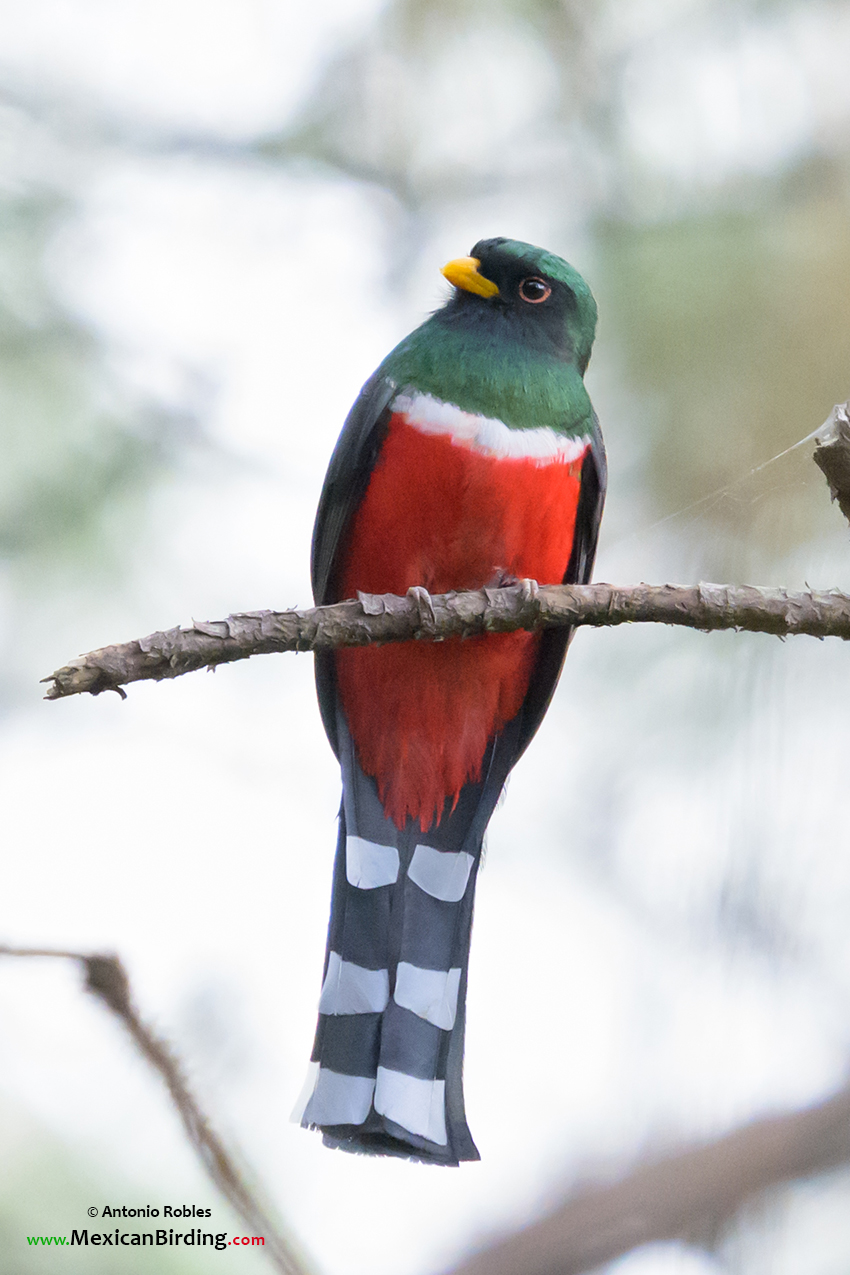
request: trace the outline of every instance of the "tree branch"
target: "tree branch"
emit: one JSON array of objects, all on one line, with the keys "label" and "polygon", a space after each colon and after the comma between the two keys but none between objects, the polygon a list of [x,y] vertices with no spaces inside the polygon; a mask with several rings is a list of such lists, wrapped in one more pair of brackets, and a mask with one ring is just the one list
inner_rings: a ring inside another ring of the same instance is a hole
[{"label": "tree branch", "polygon": [[237,1214],[256,1235],[264,1237],[263,1251],[280,1275],[308,1275],[308,1270],[245,1183],[238,1168],[189,1088],[180,1065],[170,1049],[143,1022],[134,1004],[127,974],[119,958],[113,955],[87,954],[55,949],[21,948],[0,945],[0,956],[31,957],[50,957],[74,960],[81,965],[85,973],[85,988],[101,1000],[121,1021],[129,1032],[138,1050],[160,1075],[178,1112],[187,1137],[215,1186],[229,1202]]},{"label": "tree branch", "polygon": [[850,401],[836,406],[815,436],[816,448],[812,458],[827,478],[832,500],[837,502],[846,519],[850,522]]},{"label": "tree branch", "polygon": [[405,597],[360,594],[356,600],[305,610],[246,612],[213,622],[194,622],[189,628],[176,628],[123,644],[105,647],[79,657],[42,680],[50,685],[45,698],[56,699],[74,694],[116,691],[132,681],[169,679],[199,669],[273,652],[322,650],[415,639],[430,640],[566,626],[607,626],[628,623],[663,623],[702,630],[738,629],[784,636],[795,634],[850,639],[850,596],[836,591],[789,593],[785,589],[705,584],[690,587],[637,585],[618,588],[607,584],[538,586],[531,580],[503,588],[431,596],[422,588],[411,589]]},{"label": "tree branch", "polygon": [[678,1239],[710,1247],[724,1224],[757,1195],[778,1184],[822,1172],[850,1160],[850,1091],[844,1090],[820,1104],[802,1111],[758,1120],[704,1146],[688,1149],[652,1164],[640,1166],[617,1183],[581,1191],[546,1218],[485,1249],[452,1270],[453,1275],[579,1275],[646,1243]]}]

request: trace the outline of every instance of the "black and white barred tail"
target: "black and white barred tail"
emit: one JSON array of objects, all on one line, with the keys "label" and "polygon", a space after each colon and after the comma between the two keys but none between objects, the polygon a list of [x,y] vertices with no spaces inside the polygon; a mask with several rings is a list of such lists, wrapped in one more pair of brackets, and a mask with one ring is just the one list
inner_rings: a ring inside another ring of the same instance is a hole
[{"label": "black and white barred tail", "polygon": [[399,831],[384,814],[374,781],[360,770],[342,714],[338,712],[338,735],[344,787],[323,987],[310,1073],[295,1116],[303,1126],[322,1129],[325,1144],[360,1153],[390,1154],[453,1165],[479,1157],[465,1118],[462,1081],[465,1002],[474,892],[484,833],[505,778],[491,764],[480,783],[466,785],[453,812],[447,809],[437,827],[424,834],[416,825]]}]

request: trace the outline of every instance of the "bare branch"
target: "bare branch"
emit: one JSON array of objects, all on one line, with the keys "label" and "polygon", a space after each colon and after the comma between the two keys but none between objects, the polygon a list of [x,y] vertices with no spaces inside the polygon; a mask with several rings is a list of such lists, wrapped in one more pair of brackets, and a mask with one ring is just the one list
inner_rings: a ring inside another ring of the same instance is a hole
[{"label": "bare branch", "polygon": [[723,1224],[757,1195],[778,1184],[822,1172],[850,1159],[850,1091],[844,1090],[822,1103],[803,1111],[755,1121],[711,1143],[641,1167],[613,1185],[584,1190],[567,1201],[553,1214],[479,1253],[453,1270],[454,1275],[579,1275],[649,1242],[679,1239],[710,1246]]},{"label": "bare branch", "polygon": [[167,630],[129,643],[105,647],[79,657],[42,680],[50,685],[45,698],[54,699],[81,693],[101,694],[135,681],[169,679],[194,670],[273,652],[321,650],[415,639],[438,640],[523,629],[532,630],[564,626],[605,626],[629,623],[663,623],[703,630],[738,629],[784,636],[799,634],[850,639],[850,596],[836,591],[789,593],[785,589],[705,584],[690,587],[637,585],[617,588],[608,584],[541,586],[527,580],[508,587],[430,597],[424,589],[411,589],[405,597],[360,594],[357,599],[314,609],[239,613],[223,620]]},{"label": "bare branch", "polygon": [[816,449],[812,457],[826,477],[833,502],[837,500],[840,508],[846,519],[850,522],[850,403],[835,405],[828,419],[816,434]]},{"label": "bare branch", "polygon": [[128,976],[119,958],[113,955],[85,954],[62,950],[0,946],[0,956],[35,957],[55,957],[77,961],[85,970],[85,988],[107,1005],[126,1027],[139,1051],[160,1075],[178,1112],[188,1139],[200,1158],[209,1177],[244,1222],[256,1235],[264,1237],[263,1252],[282,1275],[308,1275],[308,1270],[245,1183],[237,1166],[188,1087],[181,1065],[167,1046],[142,1021],[133,1002]]}]

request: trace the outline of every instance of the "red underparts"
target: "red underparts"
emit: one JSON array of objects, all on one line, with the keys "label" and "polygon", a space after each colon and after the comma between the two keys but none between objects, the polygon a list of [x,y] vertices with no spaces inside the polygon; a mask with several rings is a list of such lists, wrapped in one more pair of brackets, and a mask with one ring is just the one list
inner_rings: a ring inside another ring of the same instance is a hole
[{"label": "red underparts", "polygon": [[[502,577],[532,578],[541,583],[561,583],[569,563],[579,493],[581,460],[494,459],[441,434],[424,434],[395,414],[363,500],[353,520],[341,582],[341,597],[354,597],[358,591],[403,594],[415,584],[435,594],[495,585]],[[335,655],[340,696],[362,769],[375,778],[386,813],[400,828],[412,817],[424,833],[438,821],[448,800],[454,804],[465,782],[479,780],[487,743],[518,713],[526,694],[539,642],[537,635],[519,632],[438,643],[411,642],[383,647],[339,650]]]}]

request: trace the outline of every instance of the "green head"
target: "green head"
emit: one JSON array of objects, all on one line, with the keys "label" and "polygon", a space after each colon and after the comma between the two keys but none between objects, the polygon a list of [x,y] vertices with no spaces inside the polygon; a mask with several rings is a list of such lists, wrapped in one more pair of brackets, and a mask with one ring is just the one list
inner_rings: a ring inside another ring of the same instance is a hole
[{"label": "green head", "polygon": [[579,273],[563,259],[531,245],[502,237],[477,242],[469,257],[449,262],[442,272],[455,288],[445,305],[393,350],[380,369],[402,387],[411,386],[468,410],[495,417],[516,428],[549,427],[568,434],[583,432],[593,412],[581,378],[588,364],[595,331],[597,311],[590,289]]},{"label": "green head", "polygon": [[581,276],[569,263],[547,251],[522,242],[503,238],[479,241],[473,248],[470,257],[447,263],[442,272],[459,290],[446,307],[475,312],[485,301],[517,342],[546,350],[575,363],[582,376],[588,364],[597,321],[597,308],[589,287]]}]

